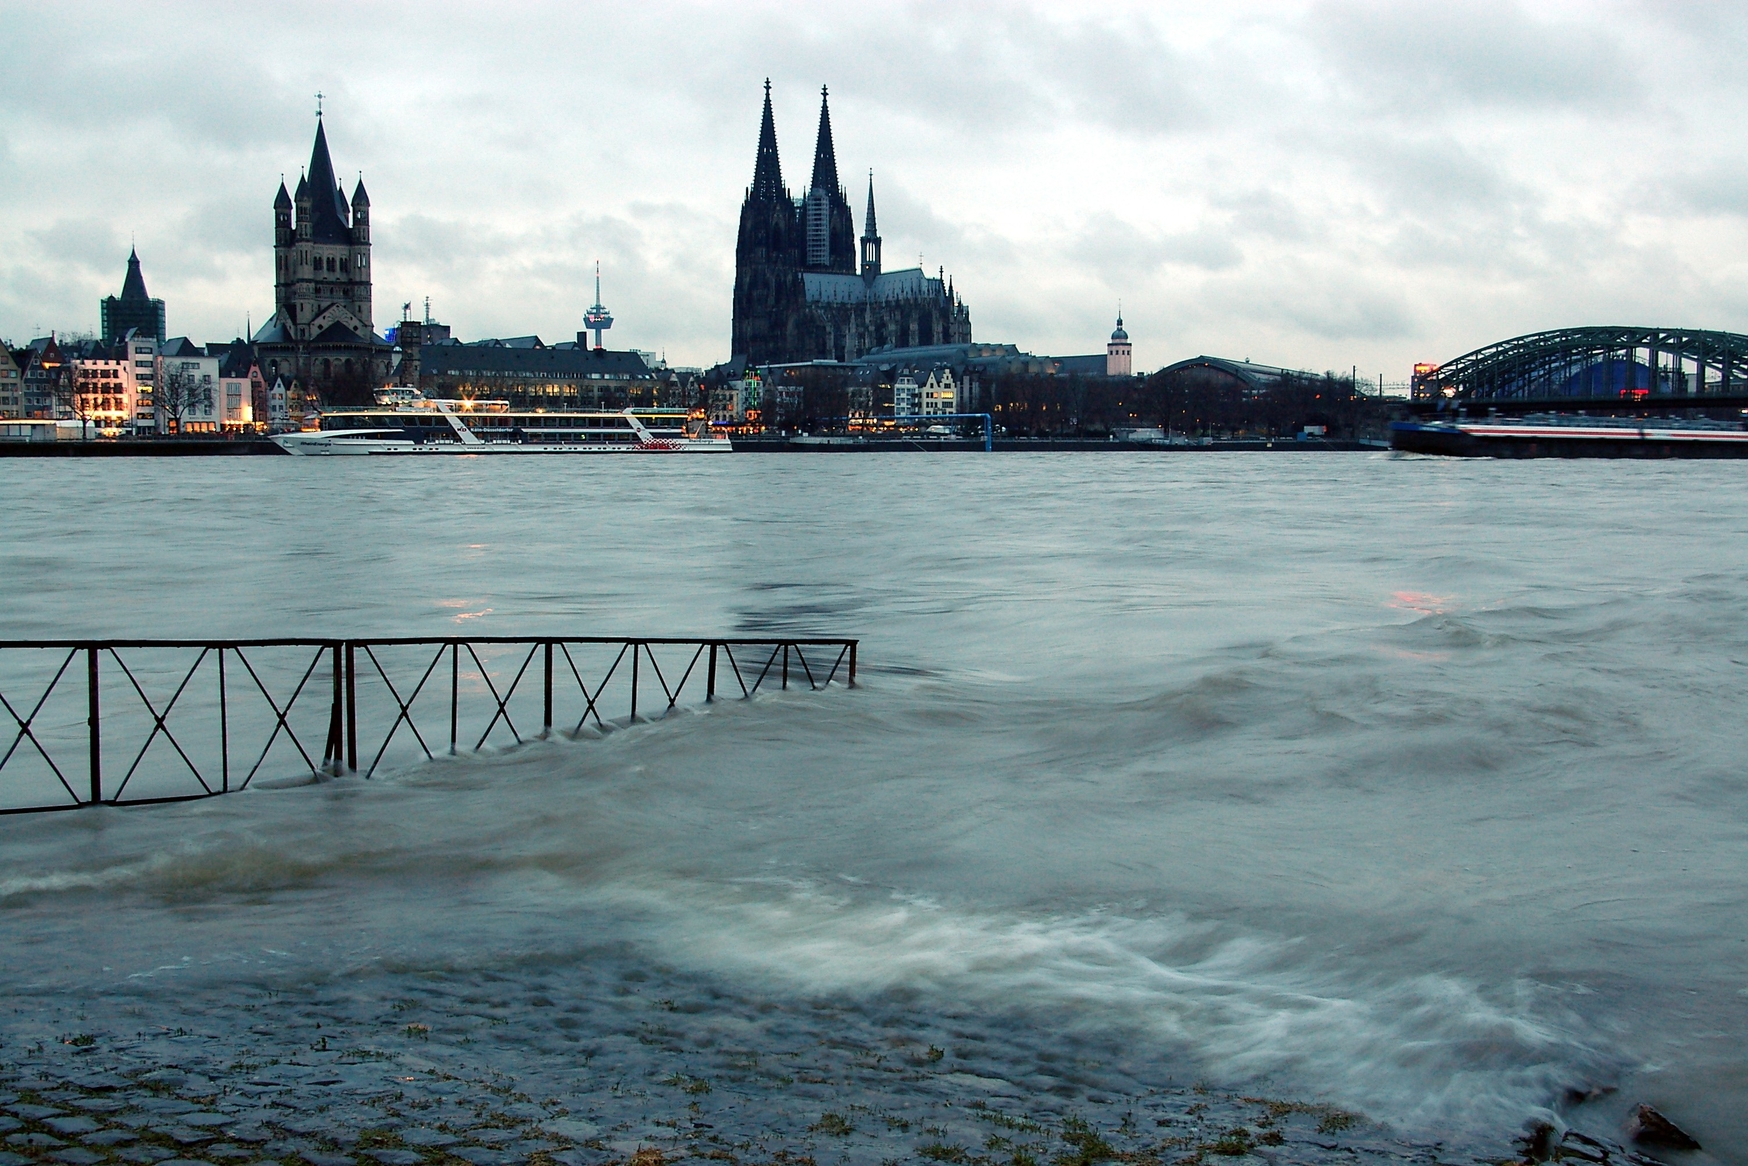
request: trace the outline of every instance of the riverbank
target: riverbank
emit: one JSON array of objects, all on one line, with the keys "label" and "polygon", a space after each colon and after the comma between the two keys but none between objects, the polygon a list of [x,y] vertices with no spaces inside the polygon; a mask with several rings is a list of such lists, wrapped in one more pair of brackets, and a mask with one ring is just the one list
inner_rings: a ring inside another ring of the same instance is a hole
[{"label": "riverbank", "polygon": [[283,451],[271,441],[263,439],[166,438],[157,440],[29,441],[0,441],[0,457],[40,457],[63,458],[96,457],[176,457],[282,455]]},{"label": "riverbank", "polygon": [[1024,1018],[922,1013],[894,1000],[882,1011],[762,1000],[596,950],[580,961],[531,973],[499,970],[363,973],[303,985],[256,983],[165,998],[126,986],[81,1001],[40,991],[15,998],[0,1059],[0,1098],[8,1164],[34,1159],[79,1164],[187,1161],[343,1164],[655,1163],[690,1158],[728,1162],[940,1163],[1090,1166],[1091,1162],[1410,1163],[1497,1161],[1514,1155],[1508,1136],[1491,1146],[1406,1137],[1337,1107],[1244,1096],[1170,1080],[1135,1046],[1061,1028],[1046,1034]]},{"label": "riverbank", "polygon": [[[1293,452],[1332,452],[1378,451],[1388,448],[1385,444],[1321,439],[1235,440],[1193,445],[1080,439],[1029,439],[1003,438],[993,441],[993,452],[1107,452],[1202,453],[1274,451]],[[0,442],[0,457],[123,457],[281,455],[284,451],[269,440],[168,439],[151,441],[33,442]],[[984,452],[982,440],[940,439],[798,444],[788,437],[734,437],[733,452],[760,453]]]},{"label": "riverbank", "polygon": [[[1200,444],[1128,441],[1088,438],[1025,438],[999,437],[992,440],[991,452],[1138,452],[1168,454],[1240,452],[1346,452],[1387,450],[1387,443],[1318,439],[1300,440],[1294,438],[1221,440]],[[786,436],[734,437],[734,452],[781,453],[840,453],[984,451],[984,441],[936,438],[916,439],[832,440],[801,444]]]}]

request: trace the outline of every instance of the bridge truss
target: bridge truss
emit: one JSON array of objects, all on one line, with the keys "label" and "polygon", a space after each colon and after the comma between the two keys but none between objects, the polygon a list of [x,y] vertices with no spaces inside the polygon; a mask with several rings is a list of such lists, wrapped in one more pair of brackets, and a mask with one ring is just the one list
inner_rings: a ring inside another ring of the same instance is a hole
[{"label": "bridge truss", "polygon": [[1416,366],[1412,398],[1423,407],[1441,408],[1481,402],[1506,408],[1571,408],[1620,405],[1698,407],[1748,404],[1748,336],[1720,331],[1630,327],[1588,327],[1541,332],[1498,342],[1436,366]]}]

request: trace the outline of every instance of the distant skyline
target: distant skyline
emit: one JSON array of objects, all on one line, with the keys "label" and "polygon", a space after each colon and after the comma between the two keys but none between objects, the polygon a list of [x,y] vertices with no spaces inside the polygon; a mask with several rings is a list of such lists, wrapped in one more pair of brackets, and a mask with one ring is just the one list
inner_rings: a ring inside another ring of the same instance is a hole
[{"label": "distant skyline", "polygon": [[753,167],[763,78],[771,77],[785,177],[797,194],[810,169],[820,84],[830,85],[839,163],[854,206],[873,168],[888,266],[944,266],[971,309],[974,336],[1058,355],[1103,351],[1121,299],[1139,370],[1202,353],[1405,381],[1415,360],[1442,360],[1516,333],[1580,324],[1657,324],[1748,331],[1748,142],[1740,129],[1748,16],[1738,4],[1571,3],[1142,5],[555,5],[362,4],[316,21],[283,6],[0,5],[13,49],[0,79],[0,335],[18,343],[47,330],[96,330],[99,299],[117,293],[136,240],[150,293],[167,301],[170,333],[226,340],[273,311],[271,198],[307,162],[320,90],[336,167],[348,184],[362,171],[373,198],[375,316],[380,330],[423,301],[462,338],[538,333],[553,342],[581,331],[598,258],[616,346],[662,351],[677,365],[727,359],[736,216]]}]

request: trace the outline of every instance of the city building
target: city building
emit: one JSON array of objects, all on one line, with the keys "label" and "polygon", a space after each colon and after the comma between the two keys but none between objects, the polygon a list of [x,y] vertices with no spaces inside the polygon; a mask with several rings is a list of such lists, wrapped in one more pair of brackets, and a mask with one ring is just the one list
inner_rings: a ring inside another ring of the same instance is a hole
[{"label": "city building", "polygon": [[858,270],[853,214],[839,180],[826,92],[824,88],[812,176],[807,192],[797,200],[783,183],[767,80],[753,182],[743,202],[737,239],[731,353],[751,366],[818,360],[853,361],[875,349],[969,343],[972,334],[968,312],[942,271],[928,278],[921,267],[883,271],[871,173]]},{"label": "city building", "polygon": [[954,378],[951,368],[943,365],[931,370],[926,380],[919,388],[920,414],[925,416],[951,414],[955,412],[956,395]]},{"label": "city building", "polygon": [[53,420],[72,416],[65,403],[71,395],[70,371],[55,335],[48,336],[34,339],[23,352],[25,360],[21,367],[21,417],[25,419]]},{"label": "city building", "polygon": [[403,318],[393,330],[393,341],[398,354],[394,370],[396,385],[414,388],[420,384],[422,347],[451,341],[451,328],[431,320],[429,299],[427,297],[423,320],[411,319],[411,303],[404,305]]},{"label": "city building", "polygon": [[155,401],[160,433],[215,433],[222,425],[222,402],[219,397],[219,358],[182,336],[165,342],[159,356],[159,372]]},{"label": "city building", "polygon": [[514,409],[620,409],[630,406],[654,407],[660,385],[655,374],[637,353],[589,347],[587,332],[578,332],[576,341],[547,346],[537,335],[463,343],[453,339],[418,347],[418,387],[430,397],[504,400]]},{"label": "city building", "polygon": [[0,419],[18,419],[22,417],[22,384],[19,366],[8,345],[0,343]]},{"label": "city building", "polygon": [[83,436],[113,435],[132,430],[137,404],[137,387],[126,341],[111,345],[94,340],[81,345],[69,356],[73,393],[70,404],[73,416],[90,428]]},{"label": "city building", "polygon": [[351,403],[369,403],[374,389],[385,383],[391,374],[392,347],[373,331],[370,202],[360,176],[349,202],[336,178],[320,113],[309,167],[292,197],[282,181],[274,201],[275,314],[251,339],[258,349],[265,377],[291,376],[326,397]]},{"label": "city building", "polygon": [[1241,398],[1254,398],[1294,381],[1306,379],[1310,374],[1282,368],[1257,364],[1244,360],[1235,360],[1204,355],[1180,361],[1160,369],[1156,376],[1161,384],[1171,389],[1187,392],[1200,391],[1225,392]]},{"label": "city building", "polygon": [[130,331],[150,335],[160,342],[166,338],[166,314],[164,301],[148,295],[136,249],[132,249],[129,257],[121,295],[108,297],[100,301],[101,339],[107,344],[117,343]]},{"label": "city building", "polygon": [[131,328],[121,339],[135,389],[133,428],[138,435],[158,432],[155,394],[158,375],[158,357],[162,342],[159,336]]},{"label": "city building", "polygon": [[235,339],[219,356],[218,399],[215,403],[215,412],[222,408],[220,423],[225,430],[253,429],[265,420],[268,410],[266,384],[252,346],[242,339]]}]

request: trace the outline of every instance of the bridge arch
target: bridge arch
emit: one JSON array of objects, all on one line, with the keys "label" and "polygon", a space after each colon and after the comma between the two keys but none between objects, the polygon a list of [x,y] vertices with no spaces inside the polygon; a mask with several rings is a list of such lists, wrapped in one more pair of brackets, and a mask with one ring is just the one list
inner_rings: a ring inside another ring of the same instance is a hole
[{"label": "bridge arch", "polygon": [[1438,366],[1416,365],[1412,394],[1417,401],[1489,401],[1574,407],[1582,403],[1678,403],[1695,406],[1729,403],[1748,395],[1748,336],[1729,332],[1673,328],[1605,326],[1553,330],[1512,338],[1475,350]]}]

